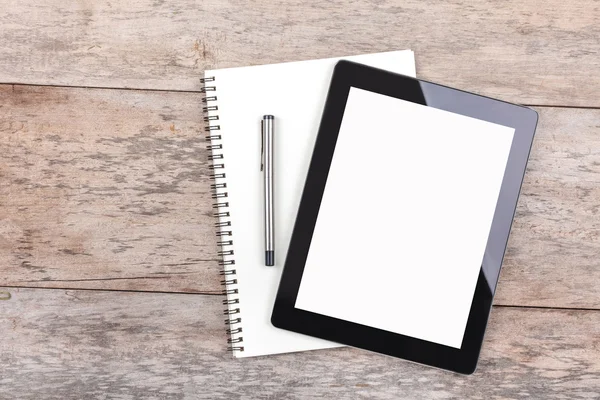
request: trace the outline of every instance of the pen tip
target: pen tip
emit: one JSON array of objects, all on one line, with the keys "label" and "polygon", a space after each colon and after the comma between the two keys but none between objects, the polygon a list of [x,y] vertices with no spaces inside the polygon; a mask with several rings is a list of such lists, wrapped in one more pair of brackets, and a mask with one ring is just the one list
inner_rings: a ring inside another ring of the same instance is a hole
[{"label": "pen tip", "polygon": [[268,266],[273,266],[275,265],[274,260],[274,251],[266,251],[265,253],[266,258],[265,259],[265,265]]}]

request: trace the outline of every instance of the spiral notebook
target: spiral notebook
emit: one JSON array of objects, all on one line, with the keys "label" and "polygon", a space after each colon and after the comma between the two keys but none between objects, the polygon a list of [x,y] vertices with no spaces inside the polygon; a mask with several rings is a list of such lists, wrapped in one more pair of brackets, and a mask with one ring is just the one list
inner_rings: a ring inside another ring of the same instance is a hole
[{"label": "spiral notebook", "polygon": [[[206,94],[204,108],[211,153],[214,204],[223,269],[223,282],[227,296],[224,304],[230,349],[236,357],[245,357],[335,347],[339,344],[279,329],[272,326],[270,318],[293,226],[317,133],[330,79],[336,62],[344,59],[415,77],[414,53],[409,50],[297,62],[206,71],[203,81]],[[275,243],[276,263],[275,267],[265,267],[264,262],[263,176],[260,170],[261,153],[260,120],[263,114],[273,114],[278,121],[275,142]]]}]

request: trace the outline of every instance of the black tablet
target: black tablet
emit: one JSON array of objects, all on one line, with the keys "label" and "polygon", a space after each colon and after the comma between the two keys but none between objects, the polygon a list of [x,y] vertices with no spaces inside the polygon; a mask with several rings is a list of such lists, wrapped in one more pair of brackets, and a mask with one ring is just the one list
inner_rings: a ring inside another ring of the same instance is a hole
[{"label": "black tablet", "polygon": [[272,323],[277,327],[424,364],[467,374],[475,371],[537,122],[537,113],[531,109],[347,61],[340,61],[335,68],[299,208],[272,316]]}]

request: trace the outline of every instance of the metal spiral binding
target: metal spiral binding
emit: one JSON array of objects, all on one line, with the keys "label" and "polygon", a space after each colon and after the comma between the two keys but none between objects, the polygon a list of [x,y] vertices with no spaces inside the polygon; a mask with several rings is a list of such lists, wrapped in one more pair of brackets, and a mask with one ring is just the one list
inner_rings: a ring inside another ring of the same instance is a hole
[{"label": "metal spiral binding", "polygon": [[217,180],[226,179],[226,173],[218,171],[225,168],[224,155],[218,150],[223,150],[223,144],[218,142],[222,139],[221,134],[214,131],[220,131],[221,127],[214,122],[219,120],[219,115],[207,115],[212,111],[218,111],[218,106],[213,103],[217,100],[217,96],[209,93],[216,92],[215,77],[206,77],[200,80],[202,85],[201,92],[207,94],[201,99],[204,105],[202,109],[205,114],[204,119],[207,125],[204,129],[208,134],[204,137],[208,143],[207,148],[210,152],[208,159],[213,164],[208,167],[211,171],[209,178],[216,182],[211,185],[211,198],[215,200],[212,206],[215,211],[213,215],[217,220],[214,225],[218,230],[216,235],[219,239],[217,245],[222,249],[216,254],[220,257],[219,265],[223,267],[220,274],[224,279],[220,282],[224,287],[222,294],[228,296],[222,303],[226,307],[223,315],[226,316],[225,322],[228,327],[226,331],[230,337],[227,341],[229,351],[244,351],[243,337],[239,336],[243,331],[239,325],[242,321],[241,317],[237,316],[240,312],[237,284],[236,269],[231,267],[235,265],[234,250],[230,248],[233,244],[231,226],[231,221],[224,219],[230,217],[229,202],[223,199],[228,199],[227,184]]}]

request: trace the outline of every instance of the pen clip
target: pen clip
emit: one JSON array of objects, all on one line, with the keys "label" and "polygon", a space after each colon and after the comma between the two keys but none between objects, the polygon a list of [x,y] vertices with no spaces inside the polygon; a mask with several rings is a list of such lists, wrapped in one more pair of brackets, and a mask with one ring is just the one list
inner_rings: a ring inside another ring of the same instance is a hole
[{"label": "pen clip", "polygon": [[261,118],[261,166],[260,171],[263,171],[264,165],[264,122]]}]

